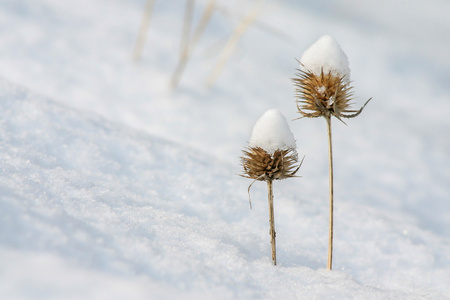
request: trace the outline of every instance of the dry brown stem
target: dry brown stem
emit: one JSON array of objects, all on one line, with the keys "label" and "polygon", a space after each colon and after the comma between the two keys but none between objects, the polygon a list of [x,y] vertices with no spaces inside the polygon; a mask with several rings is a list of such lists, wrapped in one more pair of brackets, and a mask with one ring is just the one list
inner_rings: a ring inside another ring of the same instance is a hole
[{"label": "dry brown stem", "polygon": [[269,233],[271,237],[271,250],[273,266],[277,264],[276,257],[276,239],[275,224],[274,215],[273,194],[273,181],[271,180],[267,180],[268,192],[269,215],[270,230]]},{"label": "dry brown stem", "polygon": [[333,200],[334,196],[333,181],[333,166],[332,145],[332,141],[331,120],[331,116],[325,117],[327,124],[328,139],[329,165],[329,243],[328,252],[327,269],[330,270],[332,269],[332,265],[333,243]]}]

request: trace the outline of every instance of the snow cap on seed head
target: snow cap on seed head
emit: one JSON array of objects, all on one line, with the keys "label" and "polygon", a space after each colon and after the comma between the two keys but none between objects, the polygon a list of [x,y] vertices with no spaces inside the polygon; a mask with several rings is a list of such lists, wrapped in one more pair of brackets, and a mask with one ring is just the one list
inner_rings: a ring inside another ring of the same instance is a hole
[{"label": "snow cap on seed head", "polygon": [[256,123],[253,129],[248,148],[244,149],[241,159],[241,163],[244,172],[241,176],[261,181],[274,180],[279,180],[294,177],[300,167],[301,163],[298,166],[298,156],[294,137],[284,116],[276,109],[270,109],[264,113]]},{"label": "snow cap on seed head", "polygon": [[286,120],[279,110],[275,109],[271,109],[267,111],[259,118],[254,126],[249,143],[249,147],[253,148],[258,147],[262,148],[268,153],[272,154],[277,150],[296,149],[296,145],[293,133],[292,133]]},{"label": "snow cap on seed head", "polygon": [[334,75],[341,78],[346,82],[350,82],[350,71],[348,58],[334,38],[329,35],[325,35],[321,37],[304,52],[300,60],[300,61],[304,68],[319,76],[323,70],[324,75],[330,72]]},{"label": "snow cap on seed head", "polygon": [[353,118],[359,115],[371,98],[358,110],[351,109],[350,102],[353,98],[352,86],[350,84],[350,71],[347,57],[338,44],[330,35],[324,35],[306,50],[300,60],[301,66],[297,75],[293,80],[296,87],[297,108],[302,117],[314,118],[323,116],[328,119],[333,116],[343,122],[341,118]]}]

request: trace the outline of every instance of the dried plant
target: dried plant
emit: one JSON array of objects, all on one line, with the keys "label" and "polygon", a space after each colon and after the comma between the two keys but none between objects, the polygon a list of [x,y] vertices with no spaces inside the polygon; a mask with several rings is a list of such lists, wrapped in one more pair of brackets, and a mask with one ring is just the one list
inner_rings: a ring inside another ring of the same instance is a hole
[{"label": "dried plant", "polygon": [[[230,19],[237,19],[237,24],[227,41],[220,52],[218,58],[206,80],[205,84],[209,87],[214,85],[243,36],[252,26],[257,28],[286,42],[290,42],[291,38],[283,32],[270,25],[258,19],[263,8],[267,3],[267,1],[261,0],[255,1],[253,8],[247,13],[243,14],[241,6],[231,9],[228,1],[210,0],[200,1],[190,0],[186,0],[184,14],[182,27],[179,56],[177,64],[170,81],[170,89],[176,89],[188,64],[208,26],[210,25],[213,19],[213,15],[217,12]],[[138,33],[134,47],[133,56],[136,62],[140,61],[146,41],[147,35],[154,10],[156,0],[146,0]],[[199,3],[203,2],[204,9],[200,16],[196,26],[194,22],[196,19],[195,11],[197,6],[203,6]],[[241,5],[241,1],[235,3]]]},{"label": "dried plant", "polygon": [[143,48],[145,43],[146,37],[148,30],[155,2],[155,0],[147,0],[144,10],[141,22],[137,39],[135,43],[134,49],[133,54],[134,52],[134,60],[138,61],[141,59]]},{"label": "dried plant", "polygon": [[350,102],[353,98],[352,87],[345,76],[336,75],[332,72],[324,73],[322,68],[319,76],[309,70],[299,70],[298,77],[293,79],[296,88],[297,108],[302,117],[314,118],[319,117],[325,117],[327,125],[329,152],[329,227],[329,242],[327,266],[328,271],[332,269],[333,237],[333,200],[334,196],[333,177],[332,133],[331,130],[331,116],[335,117],[343,123],[342,118],[354,118],[360,114],[371,98],[358,110],[354,110],[350,109]]},{"label": "dried plant", "polygon": [[212,70],[206,81],[207,86],[210,87],[214,84],[217,79],[234,51],[239,41],[251,25],[256,19],[259,14],[262,7],[263,2],[259,1],[250,12],[241,21],[235,29],[227,42],[218,60]]},{"label": "dried plant", "polygon": [[[197,45],[199,41],[210,21],[213,14],[216,9],[216,0],[209,0],[206,7],[203,12],[199,22],[198,23],[191,38],[183,37],[183,47],[180,52],[180,55],[178,63],[172,77],[170,85],[172,89],[176,88],[179,82],[192,53]],[[186,24],[186,22],[190,22],[191,16],[188,15],[192,12],[187,12],[185,15],[185,26],[190,26],[190,24]],[[192,11],[192,7],[189,7],[194,4],[188,3],[186,9]],[[186,33],[190,30],[186,28],[182,31]]]},{"label": "dried plant", "polygon": [[[283,150],[279,149],[272,154],[267,152],[263,148],[257,147],[250,147],[247,149],[243,150],[244,155],[241,159],[241,163],[245,173],[240,175],[254,180],[248,189],[250,196],[250,188],[255,181],[266,181],[268,188],[269,217],[270,227],[272,258],[273,265],[276,265],[276,237],[274,217],[273,198],[273,180],[280,180],[292,177],[296,177],[296,174],[302,163],[303,159],[298,166],[298,156],[296,150],[291,148]],[[251,207],[251,202],[249,197],[250,209]]]},{"label": "dried plant", "polygon": [[293,149],[281,150],[277,150],[272,154],[267,153],[265,150],[259,147],[254,147],[243,150],[244,155],[241,159],[242,165],[244,169],[244,173],[243,177],[264,181],[271,180],[279,180],[294,177],[299,168],[296,168],[297,158],[297,152]]},{"label": "dried plant", "polygon": [[342,118],[354,118],[360,114],[370,99],[358,110],[353,110],[349,109],[353,95],[352,90],[353,88],[344,76],[339,76],[335,75],[331,72],[325,74],[322,68],[320,76],[310,71],[299,70],[298,77],[293,79],[296,88],[297,104],[298,111],[305,117],[313,118],[320,117],[331,118],[329,117],[334,116],[342,122]]}]

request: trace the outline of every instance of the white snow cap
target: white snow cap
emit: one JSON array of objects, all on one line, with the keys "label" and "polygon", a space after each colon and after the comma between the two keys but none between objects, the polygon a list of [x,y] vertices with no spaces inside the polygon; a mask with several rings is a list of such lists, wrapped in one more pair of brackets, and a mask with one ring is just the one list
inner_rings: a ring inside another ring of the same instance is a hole
[{"label": "white snow cap", "polygon": [[249,142],[249,147],[260,147],[272,155],[277,150],[296,149],[296,145],[294,137],[285,118],[278,109],[271,109],[267,111],[258,119],[253,128],[252,135]]},{"label": "white snow cap", "polygon": [[334,38],[329,35],[324,35],[308,48],[303,54],[300,60],[304,67],[315,74],[319,76],[323,67],[323,73],[327,74],[330,70],[332,74],[339,77],[344,76],[344,81],[350,81],[350,72],[348,58]]}]

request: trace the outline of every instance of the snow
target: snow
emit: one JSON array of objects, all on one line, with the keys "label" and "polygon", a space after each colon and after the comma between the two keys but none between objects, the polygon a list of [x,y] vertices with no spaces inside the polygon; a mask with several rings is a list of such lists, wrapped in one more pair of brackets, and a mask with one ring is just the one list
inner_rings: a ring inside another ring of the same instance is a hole
[{"label": "snow", "polygon": [[[186,67],[178,89],[170,92],[167,87],[177,63],[185,1],[157,1],[141,63],[132,62],[132,51],[145,1],[107,0],[60,1],[56,0],[5,0],[0,2],[0,132],[0,299],[370,299],[450,299],[450,139],[450,102],[450,73],[449,2],[445,0],[385,1],[284,1],[267,7],[241,39],[215,86],[206,90],[204,83],[238,20],[228,18],[249,13],[240,1],[218,1],[222,12],[232,8],[232,14],[215,13]],[[335,187],[334,271],[326,271],[328,220],[328,178],[326,126],[324,119],[298,119],[292,82],[299,54],[325,33],[336,38],[345,50],[351,63],[355,100],[374,97],[369,106],[347,126],[333,122],[333,139]],[[252,191],[253,210],[248,209],[248,180],[240,177],[239,157],[258,117],[273,106],[284,114],[306,157],[297,178],[274,183],[274,199],[277,234],[277,267],[271,266],[266,185],[254,184]],[[198,1],[193,20],[198,21],[207,2]]]},{"label": "snow", "polygon": [[324,35],[308,48],[306,49],[301,58],[300,61],[305,69],[310,71],[317,75],[320,75],[322,71],[326,74],[330,72],[336,76],[343,77],[346,81],[350,81],[350,71],[348,58],[335,39],[329,35]]},{"label": "snow", "polygon": [[293,133],[291,131],[285,117],[281,113],[278,109],[269,109],[258,119],[253,128],[251,137],[249,141],[249,147],[259,147],[263,149],[268,153],[272,154],[277,150],[296,149],[296,144]]}]

